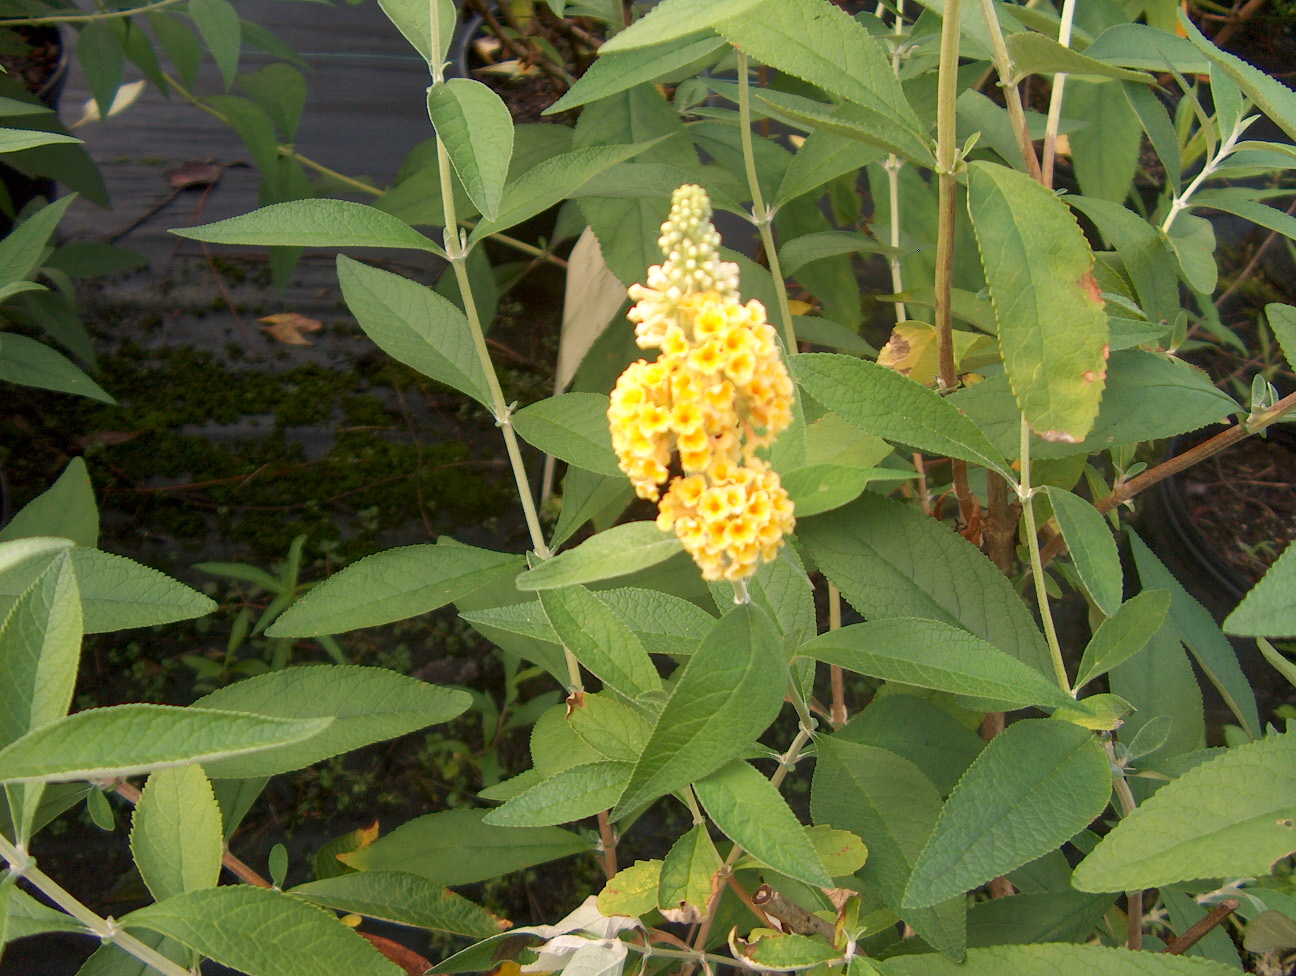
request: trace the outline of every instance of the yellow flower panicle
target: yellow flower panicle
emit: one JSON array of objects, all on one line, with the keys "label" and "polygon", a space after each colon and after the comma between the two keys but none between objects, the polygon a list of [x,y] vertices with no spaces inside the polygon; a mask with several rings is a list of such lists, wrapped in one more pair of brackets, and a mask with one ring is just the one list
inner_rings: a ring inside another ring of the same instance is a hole
[{"label": "yellow flower panicle", "polygon": [[[627,292],[636,303],[629,312],[639,347],[661,349],[656,362],[639,361],[626,368],[612,394],[608,415],[619,464],[642,498],[659,501],[658,525],[679,537],[708,580],[746,580],[762,561],[772,560],[794,525],[793,507],[776,474],[756,452],[769,445],[791,421],[793,386],[781,358],[775,332],[760,301],[740,302],[737,264],[720,260],[719,236],[711,223],[710,201],[702,188],[690,184],[677,189],[658,243],[665,261],[648,269],[646,284],[633,284]],[[671,479],[670,466],[677,451],[682,474]],[[664,498],[659,487],[670,479]]]}]

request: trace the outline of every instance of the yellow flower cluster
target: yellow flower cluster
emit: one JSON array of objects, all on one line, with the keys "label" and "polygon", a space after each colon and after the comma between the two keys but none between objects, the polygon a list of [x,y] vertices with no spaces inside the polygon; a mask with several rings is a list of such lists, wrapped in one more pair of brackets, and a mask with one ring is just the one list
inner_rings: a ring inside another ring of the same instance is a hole
[{"label": "yellow flower cluster", "polygon": [[[658,524],[665,532],[673,529],[709,580],[742,581],[754,573],[760,561],[771,561],[794,524],[793,507],[776,474],[756,452],[790,424],[793,386],[780,357],[776,334],[758,301],[739,301],[737,265],[719,260],[719,236],[710,222],[710,199],[698,185],[678,187],[659,242],[665,261],[648,270],[647,285],[632,285],[628,293],[637,303],[629,312],[640,348],[660,348],[656,362],[641,360],[626,368],[612,394],[608,415],[620,468],[628,475],[640,497],[660,502]],[[671,479],[672,456],[677,450],[682,474]],[[670,487],[662,498],[658,487],[670,479]]]}]

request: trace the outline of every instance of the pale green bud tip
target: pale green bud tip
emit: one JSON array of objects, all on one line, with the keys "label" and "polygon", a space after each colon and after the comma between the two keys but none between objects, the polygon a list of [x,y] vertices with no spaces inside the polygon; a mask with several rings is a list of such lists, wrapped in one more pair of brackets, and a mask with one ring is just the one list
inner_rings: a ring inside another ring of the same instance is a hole
[{"label": "pale green bud tip", "polygon": [[720,260],[720,236],[711,223],[712,210],[707,192],[700,186],[689,184],[678,188],[673,192],[670,216],[662,226],[658,244],[665,260],[661,268],[666,280],[681,294],[713,290],[725,295],[737,293],[737,266]]}]

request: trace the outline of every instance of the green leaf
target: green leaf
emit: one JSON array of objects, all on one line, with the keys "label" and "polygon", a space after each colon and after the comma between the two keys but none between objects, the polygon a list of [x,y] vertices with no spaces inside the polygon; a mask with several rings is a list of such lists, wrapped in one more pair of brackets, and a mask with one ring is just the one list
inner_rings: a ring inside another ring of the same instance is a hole
[{"label": "green leaf", "polygon": [[586,182],[608,169],[635,156],[656,144],[658,139],[627,145],[611,145],[578,149],[549,158],[508,184],[502,195],[498,216],[492,220],[482,219],[469,236],[470,246],[490,235],[501,232],[526,220],[570,197]]},{"label": "green leaf", "polygon": [[780,873],[815,886],[831,887],[832,881],[802,825],[774,785],[751,765],[740,760],[733,760],[695,783],[696,795],[712,821],[728,837],[753,856]]},{"label": "green leaf", "polygon": [[970,909],[968,918],[969,944],[976,947],[1022,943],[1086,942],[1114,899],[1112,894],[1091,895],[1067,890],[1026,893],[976,902]]},{"label": "green leaf", "polygon": [[373,946],[342,923],[334,915],[277,890],[237,884],[184,893],[132,912],[119,921],[127,930],[143,928],[163,934],[220,963],[253,976],[316,976],[323,971],[338,971],[359,976],[399,976],[401,969],[383,957]]},{"label": "green leaf", "polygon": [[1230,78],[1246,95],[1259,108],[1292,139],[1296,141],[1296,94],[1280,82],[1233,55],[1222,50],[1205,37],[1185,15],[1181,14],[1179,20],[1187,38],[1213,63],[1212,76],[1216,67]]},{"label": "green leaf", "polygon": [[935,904],[1016,868],[1063,844],[1100,815],[1111,797],[1111,771],[1105,752],[1090,732],[1074,725],[1039,718],[1015,722],[989,742],[953,791],[914,870],[904,897],[906,905],[923,906]]},{"label": "green leaf", "polygon": [[[1132,705],[1137,710],[1124,721],[1122,740],[1132,743],[1148,729],[1148,736],[1161,739],[1144,752],[1147,764],[1154,767],[1164,760],[1201,750],[1205,745],[1205,725],[1201,690],[1187,654],[1177,637],[1171,622],[1167,620],[1140,653],[1119,664],[1110,671],[1108,683],[1111,691]],[[1132,785],[1137,786],[1141,783],[1135,779]]]},{"label": "green leaf", "polygon": [[556,827],[522,828],[493,826],[482,823],[485,811],[453,810],[427,815],[411,820],[367,847],[338,856],[343,862],[362,871],[384,870],[410,872],[440,884],[453,886],[475,883],[530,866],[588,851],[592,846],[586,839]]},{"label": "green leaf", "polygon": [[704,5],[692,0],[664,0],[649,11],[645,16],[604,44],[600,49],[600,55],[605,56],[616,52],[662,44],[703,31],[728,18],[747,13],[767,0],[712,0]]},{"label": "green leaf", "polygon": [[941,812],[941,800],[934,787],[915,765],[888,750],[854,743],[835,735],[818,740],[810,809],[815,821],[851,831],[865,842],[870,854],[858,877],[930,944],[959,959],[965,947],[964,920],[967,902],[961,895],[933,908],[901,911],[902,897],[913,868]]},{"label": "green leaf", "polygon": [[0,543],[31,536],[56,536],[68,539],[78,546],[92,548],[96,546],[99,532],[99,517],[97,505],[84,460],[80,457],[74,457],[57,480],[50,488],[26,504],[0,531]]},{"label": "green leaf", "polygon": [[637,587],[623,587],[614,589],[596,591],[596,595],[628,624],[649,652],[685,656],[692,654],[714,622],[715,617],[696,605],[682,598],[656,590]]},{"label": "green leaf", "polygon": [[867,493],[856,503],[798,524],[798,535],[813,561],[857,611],[872,620],[891,617],[924,617],[960,626],[1045,675],[1053,675],[1048,649],[1028,609],[1010,583],[978,549],[940,523],[908,505]]},{"label": "green leaf", "polygon": [[764,731],[779,713],[786,691],[786,668],[778,632],[764,611],[746,603],[719,619],[681,670],[614,814],[614,819],[662,795],[702,778],[746,751],[752,741]]},{"label": "green leaf", "polygon": [[896,76],[877,41],[845,11],[818,0],[779,0],[765,3],[716,25],[716,30],[730,42],[761,63],[808,82],[855,105],[880,113],[924,140],[923,129],[909,105]]},{"label": "green leaf", "polygon": [[1296,547],[1289,546],[1226,619],[1223,626],[1227,633],[1245,636],[1296,636]]},{"label": "green leaf", "polygon": [[430,66],[435,61],[444,61],[455,32],[458,13],[452,0],[434,0],[437,12],[441,49],[434,60],[431,49],[431,20],[429,3],[422,0],[379,0],[379,6],[387,17]]},{"label": "green leaf", "polygon": [[600,56],[558,101],[544,110],[543,116],[565,111],[658,79],[690,69],[687,73],[692,74],[713,59],[721,49],[726,47],[726,41],[709,33],[683,43],[668,43],[635,49],[622,53],[607,53],[600,49]]},{"label": "green leaf", "polygon": [[876,696],[872,702],[835,733],[834,739],[885,749],[911,762],[922,771],[942,795],[948,794],[984,746],[984,742],[976,732],[961,723],[949,712],[928,700],[911,694],[896,693]]},{"label": "green leaf", "polygon": [[0,339],[0,380],[26,386],[83,396],[108,404],[116,404],[115,400],[82,370],[60,353],[43,344],[24,335],[7,332]]},{"label": "green leaf", "polygon": [[1144,590],[1120,606],[1115,613],[1104,620],[1093,634],[1086,648],[1077,673],[1075,687],[1079,688],[1127,660],[1145,648],[1164,623],[1171,604],[1170,594],[1163,590]]},{"label": "green leaf", "polygon": [[334,910],[421,928],[479,939],[497,934],[506,923],[485,909],[447,888],[418,875],[397,871],[364,871],[348,873],[299,885],[288,890],[290,894]]},{"label": "green leaf", "polygon": [[208,762],[205,769],[215,778],[242,778],[268,776],[297,769],[381,740],[395,738],[451,719],[465,711],[472,702],[466,691],[438,687],[382,668],[352,666],[314,665],[288,668],[252,677],[216,690],[194,703],[204,708],[253,713],[289,720],[332,719],[327,728],[312,739],[257,754]]},{"label": "green leaf", "polygon": [[575,466],[570,466],[563,479],[562,505],[558,520],[553,529],[549,544],[551,551],[556,551],[563,545],[584,525],[597,517],[611,518],[614,511],[618,516],[634,496],[632,486],[620,472],[616,478],[597,474]]},{"label": "green leaf", "polygon": [[420,373],[470,396],[489,409],[492,403],[487,381],[464,313],[430,288],[390,272],[366,265],[339,254],[337,258],[338,278],[347,304],[365,333],[389,355]]},{"label": "green leaf", "polygon": [[867,165],[878,161],[886,154],[879,148],[832,132],[814,131],[800,146],[788,166],[776,195],[774,206],[780,206],[790,200],[821,187],[840,176],[857,171]]},{"label": "green leaf", "polygon": [[227,90],[232,84],[237,71],[241,42],[241,24],[236,10],[228,0],[190,0],[187,10],[218,66]]},{"label": "green leaf", "polygon": [[863,253],[888,253],[892,251],[890,247],[863,234],[844,231],[824,231],[803,235],[786,242],[780,249],[781,268],[786,276],[792,276],[805,265],[817,260],[842,254]]},{"label": "green leaf", "polygon": [[970,949],[965,962],[957,964],[942,956],[933,954],[889,958],[885,964],[887,976],[1037,976],[1042,973],[1081,974],[1088,976],[1230,976],[1236,976],[1237,970],[1214,962],[1152,952],[1131,952],[1123,948],[1057,943],[1042,945],[1009,945]]},{"label": "green leaf", "polygon": [[756,98],[769,114],[781,121],[819,133],[826,133],[859,141],[871,147],[880,148],[927,168],[935,163],[930,140],[915,132],[909,125],[895,121],[889,114],[852,103],[848,103],[833,107],[799,96],[764,87],[757,92]]},{"label": "green leaf", "polygon": [[1130,529],[1131,550],[1143,587],[1169,590],[1171,597],[1170,621],[1180,638],[1193,654],[1200,666],[1249,735],[1254,739],[1260,736],[1262,728],[1253,691],[1239,664],[1236,652],[1206,609],[1190,595],[1139,537]]},{"label": "green leaf", "polygon": [[1280,346],[1290,368],[1296,361],[1296,307],[1278,303],[1271,303],[1265,306],[1265,318]]},{"label": "green leaf", "polygon": [[0,282],[5,284],[27,278],[40,266],[45,255],[46,245],[69,206],[76,198],[76,193],[70,195],[45,206],[31,215],[0,241]]},{"label": "green leaf", "polygon": [[[46,933],[65,932],[76,934],[90,934],[89,930],[71,916],[43,904],[12,883],[0,882],[0,899],[8,892],[8,925],[6,939],[10,941]],[[12,874],[7,877],[16,881],[17,876]]]},{"label": "green leaf", "polygon": [[865,360],[839,354],[815,353],[790,356],[791,372],[802,388],[829,410],[870,433],[928,452],[968,460],[994,469],[1013,482],[1014,476],[1005,460],[970,419],[940,394],[886,367]]},{"label": "green leaf", "polygon": [[1118,23],[1103,31],[1084,52],[1087,57],[1127,67],[1163,72],[1172,67],[1184,74],[1205,74],[1209,72],[1209,61],[1186,39],[1144,24]]},{"label": "green leaf", "polygon": [[508,109],[497,94],[479,81],[465,78],[453,78],[429,88],[427,94],[428,114],[467,193],[485,218],[496,219],[513,149],[513,123]]},{"label": "green leaf", "polygon": [[300,742],[328,728],[332,720],[327,718],[295,720],[200,708],[142,704],[132,704],[82,711],[29,732],[0,751],[0,782],[62,782],[80,779],[108,779],[195,762],[205,762]]},{"label": "green leaf", "polygon": [[1006,40],[1013,67],[1012,83],[1016,83],[1033,74],[1049,74],[1061,72],[1073,75],[1116,79],[1150,84],[1155,81],[1155,77],[1142,72],[1123,69],[1078,52],[1041,33],[1030,31],[1010,34]]},{"label": "green leaf", "polygon": [[653,520],[621,524],[598,534],[579,545],[537,565],[518,577],[517,585],[520,590],[552,589],[577,583],[587,583],[629,574],[660,563],[676,554],[682,547],[677,537],[659,529]]},{"label": "green leaf", "polygon": [[567,718],[568,725],[586,744],[610,760],[632,763],[637,761],[651,733],[651,726],[641,714],[608,695],[600,693],[587,693]]},{"label": "green leaf", "polygon": [[990,700],[1016,707],[1041,706],[1058,707],[1070,703],[1070,697],[1039,672],[960,627],[935,619],[893,617],[844,627],[822,634],[798,647],[797,654],[886,680]]},{"label": "green leaf", "polygon": [[805,827],[806,834],[828,872],[834,878],[852,875],[859,871],[867,861],[867,848],[859,837],[850,832],[823,825]]},{"label": "green leaf", "polygon": [[71,704],[80,656],[82,631],[79,592],[68,552],[57,554],[32,585],[20,596],[0,627],[0,699],[7,703],[0,713],[0,746],[6,746],[33,730],[65,717]]},{"label": "green leaf", "polygon": [[[213,600],[154,570],[125,558],[97,550],[77,547],[71,551],[72,562],[77,578],[82,604],[84,633],[98,633],[168,623],[204,615],[216,608]],[[31,558],[0,572],[0,612],[7,612],[14,600],[48,564],[50,557],[46,555],[42,558]]]},{"label": "green leaf", "polygon": [[1296,920],[1276,910],[1267,910],[1262,912],[1246,926],[1243,946],[1250,952],[1265,952],[1275,949],[1288,949],[1296,945]]},{"label": "green leaf", "polygon": [[221,815],[210,783],[200,765],[187,765],[159,770],[151,774],[133,812],[130,840],[132,856],[145,884],[157,902],[185,892],[215,887],[219,879],[223,849],[223,835]]},{"label": "green leaf", "polygon": [[1032,429],[1044,439],[1074,444],[1083,440],[1092,430],[1105,384],[1108,331],[1098,286],[1093,276],[1093,256],[1078,225],[1065,204],[1029,176],[987,163],[969,165],[968,205],[998,322],[998,339],[1008,377],[1018,404]]},{"label": "green leaf", "polygon": [[578,585],[540,591],[540,600],[546,616],[563,644],[567,646],[582,665],[609,687],[631,698],[662,689],[656,669],[643,646],[628,626],[594,594]]},{"label": "green leaf", "polygon": [[657,907],[657,894],[662,866],[662,860],[638,861],[609,878],[598,896],[596,904],[600,913],[606,916],[618,915],[632,917],[639,917],[647,914]]},{"label": "green leaf", "polygon": [[668,852],[660,867],[660,881],[654,893],[654,904],[665,911],[682,912],[699,921],[706,913],[723,863],[705,824],[695,824],[688,831],[677,839]]},{"label": "green leaf", "polygon": [[332,248],[359,247],[405,248],[432,252],[444,257],[444,252],[437,244],[399,219],[373,207],[348,201],[325,199],[306,199],[274,204],[242,215],[209,224],[172,230],[178,236],[211,243],[272,246],[279,245]]},{"label": "green leaf", "polygon": [[1126,98],[1115,97],[1115,86],[1110,83],[1096,83],[1069,78],[1066,90],[1067,112],[1074,117],[1088,120],[1089,124],[1068,135],[1078,181],[1085,194],[1121,205],[1129,193],[1137,170],[1143,135],[1142,123]]},{"label": "green leaf", "polygon": [[818,939],[794,933],[783,933],[763,936],[749,943],[747,951],[739,957],[748,960],[750,967],[758,971],[793,971],[810,969],[842,958],[842,951]]},{"label": "green leaf", "polygon": [[613,452],[608,417],[608,397],[602,394],[576,392],[545,398],[513,414],[511,420],[518,434],[531,445],[568,463],[608,477],[624,477]]},{"label": "green leaf", "polygon": [[633,766],[626,762],[603,761],[572,766],[556,773],[507,801],[500,807],[487,813],[483,823],[507,827],[546,827],[582,819],[612,808],[629,782]]},{"label": "green leaf", "polygon": [[1085,589],[1101,611],[1110,617],[1120,605],[1123,577],[1115,541],[1109,523],[1090,503],[1070,492],[1051,485],[1046,491],[1076,570]]},{"label": "green leaf", "polygon": [[85,23],[78,32],[75,47],[76,54],[102,118],[108,118],[110,107],[122,82],[125,61],[123,48],[116,34],[108,22],[100,20]]},{"label": "green leaf", "polygon": [[1111,831],[1076,869],[1072,880],[1077,889],[1114,891],[1163,886],[1182,881],[1223,876],[1258,876],[1268,874],[1275,862],[1296,848],[1296,736],[1284,733],[1237,747],[1192,769],[1163,786]]},{"label": "green leaf", "polygon": [[18,128],[0,127],[0,153],[9,153],[51,144],[79,144],[83,141],[75,137],[54,132],[48,132]]},{"label": "green leaf", "polygon": [[[1101,410],[1091,434],[1079,445],[1033,440],[1030,451],[1033,458],[1059,458],[1106,450],[1117,446],[1164,438],[1212,424],[1238,410],[1238,404],[1226,393],[1216,388],[1202,371],[1180,360],[1158,353],[1129,349],[1112,355]],[[948,398],[974,421],[1006,457],[1017,458],[1020,451],[1020,413],[1004,376],[996,376],[954,393]]]},{"label": "green leaf", "polygon": [[265,633],[270,637],[304,637],[339,633],[404,619],[433,610],[452,602],[492,580],[516,571],[522,562],[516,555],[481,549],[443,539],[434,545],[415,545],[388,550],[357,561],[316,586],[281,615]]}]

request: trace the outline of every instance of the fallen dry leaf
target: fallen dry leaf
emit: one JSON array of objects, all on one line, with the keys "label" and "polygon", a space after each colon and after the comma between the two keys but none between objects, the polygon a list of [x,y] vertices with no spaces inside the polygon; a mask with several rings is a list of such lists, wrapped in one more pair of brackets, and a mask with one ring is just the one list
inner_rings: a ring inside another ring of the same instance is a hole
[{"label": "fallen dry leaf", "polygon": [[286,312],[263,317],[259,321],[267,324],[262,327],[272,338],[281,343],[293,345],[312,345],[312,342],[304,337],[302,333],[317,332],[323,327],[319,321],[296,313]]},{"label": "fallen dry leaf", "polygon": [[223,170],[222,166],[210,161],[190,160],[165,171],[163,175],[172,189],[177,190],[206,188],[218,182]]}]

